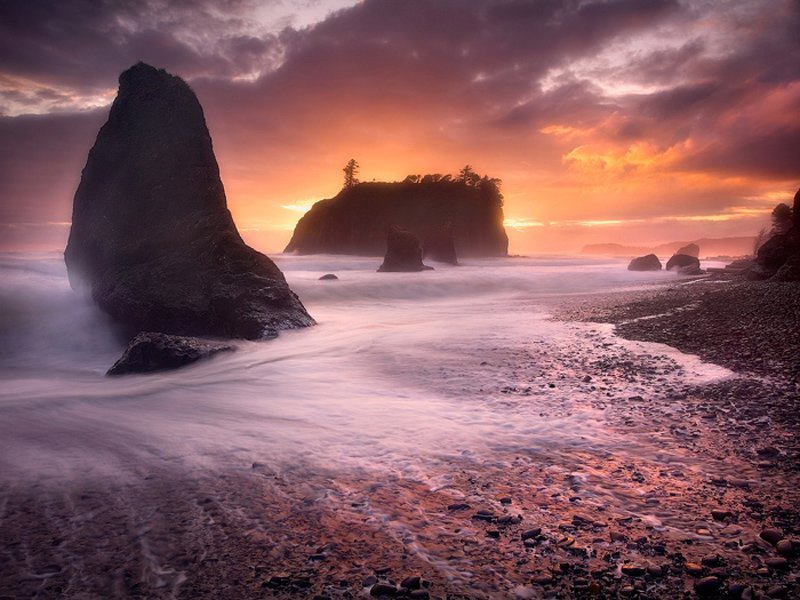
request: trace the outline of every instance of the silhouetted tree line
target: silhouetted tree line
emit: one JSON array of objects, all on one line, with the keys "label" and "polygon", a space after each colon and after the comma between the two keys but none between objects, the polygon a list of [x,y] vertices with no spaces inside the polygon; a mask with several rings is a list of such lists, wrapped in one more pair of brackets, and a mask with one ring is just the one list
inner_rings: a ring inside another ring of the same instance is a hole
[{"label": "silhouetted tree line", "polygon": [[771,226],[769,230],[762,228],[756,236],[754,243],[754,254],[756,254],[759,248],[770,239],[776,236],[780,236],[785,234],[794,228],[796,231],[800,231],[800,191],[799,189],[794,198],[793,207],[783,202],[776,205],[771,214]]},{"label": "silhouetted tree line", "polygon": [[[422,175],[416,174],[408,175],[401,183],[426,184],[445,182],[454,182],[478,189],[485,198],[492,201],[502,207],[503,196],[500,190],[502,182],[500,178],[491,178],[485,175],[481,176],[469,165],[465,165],[456,175],[438,173]],[[358,172],[359,165],[355,159],[350,159],[343,169],[344,175],[344,188],[350,188],[360,183],[356,176]]]}]

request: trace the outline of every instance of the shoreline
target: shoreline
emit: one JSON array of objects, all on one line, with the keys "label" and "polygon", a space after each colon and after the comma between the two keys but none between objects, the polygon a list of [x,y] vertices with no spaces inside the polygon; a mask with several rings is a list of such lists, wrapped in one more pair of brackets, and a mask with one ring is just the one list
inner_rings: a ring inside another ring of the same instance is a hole
[{"label": "shoreline", "polygon": [[[743,588],[787,599],[800,592],[796,542],[787,561],[758,534],[774,528],[794,542],[800,531],[800,481],[796,382],[771,362],[754,362],[760,368],[699,386],[678,361],[644,344],[622,344],[618,338],[666,343],[686,352],[692,341],[680,330],[724,298],[762,298],[750,285],[676,282],[641,290],[560,298],[553,317],[574,322],[565,328],[566,339],[503,346],[502,338],[482,340],[483,362],[464,364],[461,357],[443,357],[431,368],[430,394],[456,399],[517,429],[499,428],[487,442],[382,471],[367,460],[356,469],[306,463],[301,454],[284,464],[267,454],[228,452],[212,463],[191,468],[180,462],[152,461],[135,464],[127,479],[97,478],[69,481],[18,480],[1,492],[0,596],[87,598],[93,597],[339,599],[376,596],[380,583],[391,597],[448,600],[511,598],[692,598],[715,586],[724,598],[736,598]],[[693,346],[704,361],[736,355],[705,338]],[[558,429],[566,424],[582,430],[541,440],[536,427]],[[705,326],[712,328],[742,318],[733,308]],[[401,581],[420,576],[422,589],[401,591]],[[587,324],[616,322],[617,333]],[[781,338],[790,360],[794,341]],[[761,344],[760,334],[738,345]],[[788,323],[772,319],[772,332]]]}]

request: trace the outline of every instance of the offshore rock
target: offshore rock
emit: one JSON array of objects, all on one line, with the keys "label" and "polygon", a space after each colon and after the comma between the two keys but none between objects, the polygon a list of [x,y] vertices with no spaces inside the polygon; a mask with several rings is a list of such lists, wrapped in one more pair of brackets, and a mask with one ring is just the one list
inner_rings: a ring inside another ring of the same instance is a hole
[{"label": "offshore rock", "polygon": [[657,271],[662,269],[662,265],[656,254],[650,254],[632,259],[628,266],[628,270],[633,271]]},{"label": "offshore rock", "polygon": [[138,373],[145,373],[178,368],[212,356],[219,353],[234,351],[235,347],[229,343],[179,336],[148,332],[141,332],[131,341],[120,359],[108,370],[107,375],[120,375]]},{"label": "offshore rock", "polygon": [[334,198],[318,201],[298,222],[285,252],[304,254],[325,253],[370,256],[383,256],[386,251],[386,231],[392,225],[396,224],[410,231],[423,240],[438,235],[449,222],[452,227],[454,249],[458,257],[472,256],[476,257],[507,256],[508,240],[503,224],[502,198],[492,186],[476,187],[456,181],[439,181],[426,183],[401,182],[389,183],[376,182],[359,184],[342,189]]},{"label": "offshore rock", "polygon": [[227,209],[226,198],[202,109],[192,89],[182,79],[140,62],[120,75],[118,94],[90,152],[74,200],[72,226],[64,257],[73,289],[87,288],[98,305],[132,332],[149,331],[183,335],[257,339],[276,336],[278,330],[315,324],[272,260],[246,245],[242,240]]},{"label": "offshore rock", "polygon": [[668,261],[666,267],[667,270],[677,270],[686,267],[695,266],[699,269],[700,264],[698,258],[696,257],[684,254],[674,254]]},{"label": "offshore rock", "polygon": [[378,272],[416,272],[426,270],[432,270],[432,268],[423,264],[422,259],[422,249],[418,238],[412,233],[394,224],[389,230],[387,238],[387,249],[383,264],[379,267]]},{"label": "offshore rock", "polygon": [[700,247],[695,243],[690,243],[678,249],[674,254],[681,254],[699,258]]}]

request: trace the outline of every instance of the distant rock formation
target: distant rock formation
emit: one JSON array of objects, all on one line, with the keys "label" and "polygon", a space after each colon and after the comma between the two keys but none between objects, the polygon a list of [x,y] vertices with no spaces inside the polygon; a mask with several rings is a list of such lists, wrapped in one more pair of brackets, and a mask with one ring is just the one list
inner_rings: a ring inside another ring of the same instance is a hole
[{"label": "distant rock formation", "polygon": [[334,198],[319,201],[299,220],[285,252],[304,254],[323,253],[380,256],[386,252],[386,231],[393,224],[400,225],[424,240],[437,235],[448,222],[452,224],[454,246],[458,257],[473,256],[507,256],[508,240],[503,224],[502,197],[491,186],[471,185],[457,181],[438,181],[420,182],[407,181],[399,183],[362,183],[345,188]]},{"label": "distant rock formation", "polygon": [[581,251],[582,254],[624,257],[637,256],[653,253],[659,256],[671,256],[678,253],[687,246],[697,245],[705,257],[720,256],[740,257],[751,254],[755,236],[747,237],[709,238],[698,239],[689,243],[677,241],[651,247],[639,246],[631,246],[614,243],[592,244],[584,246]]},{"label": "distant rock formation", "polygon": [[674,254],[680,254],[694,257],[699,259],[700,247],[695,243],[690,243],[678,249]]},{"label": "distant rock formation", "polygon": [[458,262],[452,225],[449,221],[439,231],[429,235],[425,240],[423,247],[423,258],[428,258],[433,261],[456,265]]},{"label": "distant rock formation", "polygon": [[700,268],[699,262],[690,264],[677,268],[678,273],[679,275],[690,276],[702,275],[706,273]]},{"label": "distant rock formation", "polygon": [[666,265],[666,270],[677,270],[686,267],[692,266],[699,269],[700,264],[698,258],[684,254],[674,254],[668,261]]},{"label": "distant rock formation", "polygon": [[662,265],[656,254],[647,254],[649,255],[642,256],[632,259],[628,266],[628,271],[658,271],[662,269]]},{"label": "distant rock formation", "polygon": [[187,365],[223,352],[235,351],[235,347],[229,343],[149,332],[142,332],[133,338],[121,357],[108,371],[107,375],[121,375],[137,373],[145,373],[178,368]]},{"label": "distant rock formation", "polygon": [[320,276],[318,280],[337,280],[339,279],[337,275],[330,273]]},{"label": "distant rock formation", "polygon": [[304,327],[315,323],[272,260],[244,244],[231,218],[201,106],[191,88],[179,78],[140,62],[120,75],[118,94],[91,150],[74,199],[72,226],[64,258],[73,288],[87,288],[98,305],[132,332],[147,331],[181,335],[255,339],[274,337],[280,329]]},{"label": "distant rock formation", "polygon": [[378,272],[416,272],[426,270],[432,270],[432,268],[423,264],[422,259],[422,249],[418,238],[412,233],[396,225],[389,227],[387,238],[387,251],[382,265],[378,268]]}]

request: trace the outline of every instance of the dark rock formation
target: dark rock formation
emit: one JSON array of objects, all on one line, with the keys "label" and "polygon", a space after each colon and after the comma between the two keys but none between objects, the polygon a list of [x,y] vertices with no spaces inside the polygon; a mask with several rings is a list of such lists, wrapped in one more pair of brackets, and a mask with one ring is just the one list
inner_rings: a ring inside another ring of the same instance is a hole
[{"label": "dark rock formation", "polygon": [[794,197],[793,202],[793,226],[796,232],[800,232],[800,190],[799,188]]},{"label": "dark rock formation", "polygon": [[452,224],[448,222],[437,232],[429,235],[425,240],[423,247],[423,258],[428,258],[433,261],[457,265],[458,263]]},{"label": "dark rock formation", "polygon": [[667,261],[666,269],[669,270],[678,269],[689,266],[695,266],[699,269],[699,261],[696,257],[683,254],[675,254]]},{"label": "dark rock formation", "polygon": [[678,268],[677,270],[679,275],[691,276],[700,275],[706,273],[699,267],[699,263],[695,264],[691,264],[684,266]]},{"label": "dark rock formation", "polygon": [[772,277],[797,249],[793,241],[792,231],[786,233],[774,235],[758,248],[756,255],[755,263],[749,273],[750,278],[755,279],[766,279]]},{"label": "dark rock formation", "polygon": [[203,340],[197,338],[170,335],[159,333],[141,332],[131,341],[120,359],[108,370],[107,375],[120,375],[136,373],[144,373],[178,368],[219,353],[232,351],[236,348],[228,343]]},{"label": "dark rock formation", "polygon": [[690,243],[678,249],[674,254],[680,254],[694,257],[699,259],[699,254],[700,250],[699,246],[695,243]]},{"label": "dark rock formation", "polygon": [[639,257],[632,259],[628,266],[628,270],[633,271],[657,271],[662,269],[662,265],[656,254],[647,254],[649,255]]},{"label": "dark rock formation", "polygon": [[121,74],[118,95],[88,157],[74,200],[72,227],[64,256],[73,288],[87,287],[100,307],[133,331],[155,331],[174,334],[257,339],[276,335],[277,330],[307,326],[314,323],[274,262],[243,243],[226,206],[226,199],[201,106],[189,86],[178,77],[140,63]]},{"label": "dark rock formation", "polygon": [[796,252],[788,257],[786,261],[782,264],[771,278],[770,281],[796,282],[800,282],[800,252]]},{"label": "dark rock formation", "polygon": [[394,224],[389,229],[387,240],[387,249],[383,264],[379,267],[378,272],[414,272],[433,269],[422,263],[422,250],[418,238],[412,233]]},{"label": "dark rock formation", "polygon": [[329,273],[320,277],[319,280],[338,280],[338,276],[334,274]]},{"label": "dark rock formation", "polygon": [[489,187],[477,187],[454,181],[440,181],[425,183],[407,182],[398,183],[364,183],[343,189],[335,198],[319,201],[301,218],[285,251],[306,254],[324,253],[381,256],[386,252],[386,231],[393,224],[400,225],[424,240],[437,235],[448,222],[452,224],[455,251],[458,257],[471,256],[507,256],[508,241],[503,224],[502,197]]}]

